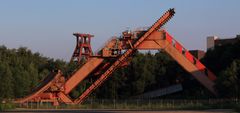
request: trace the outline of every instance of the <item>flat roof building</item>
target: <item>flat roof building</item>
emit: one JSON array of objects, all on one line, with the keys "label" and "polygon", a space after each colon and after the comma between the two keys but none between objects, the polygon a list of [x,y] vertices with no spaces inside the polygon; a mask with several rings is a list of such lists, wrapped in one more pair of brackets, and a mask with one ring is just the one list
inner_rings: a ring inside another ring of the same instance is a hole
[{"label": "flat roof building", "polygon": [[240,41],[240,35],[236,35],[236,37],[234,38],[229,38],[221,39],[216,36],[211,36],[207,37],[207,50],[215,49],[213,48],[216,46],[220,46],[230,44],[234,44]]}]

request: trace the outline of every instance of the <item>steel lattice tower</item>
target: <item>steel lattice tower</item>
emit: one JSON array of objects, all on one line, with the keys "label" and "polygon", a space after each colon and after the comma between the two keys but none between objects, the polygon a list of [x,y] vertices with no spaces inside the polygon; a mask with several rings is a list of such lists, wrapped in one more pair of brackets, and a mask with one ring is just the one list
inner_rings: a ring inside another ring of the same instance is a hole
[{"label": "steel lattice tower", "polygon": [[88,60],[91,55],[92,55],[91,42],[91,38],[94,37],[93,35],[89,34],[77,33],[73,33],[74,36],[76,36],[76,46],[72,56],[70,62],[77,62],[79,64],[83,61],[84,61]]}]

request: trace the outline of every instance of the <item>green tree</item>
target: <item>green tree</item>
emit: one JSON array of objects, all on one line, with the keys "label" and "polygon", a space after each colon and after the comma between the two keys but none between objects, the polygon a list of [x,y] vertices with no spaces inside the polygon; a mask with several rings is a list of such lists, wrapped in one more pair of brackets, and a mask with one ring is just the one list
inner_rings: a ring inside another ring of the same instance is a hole
[{"label": "green tree", "polygon": [[39,53],[32,53],[29,49],[25,47],[21,47],[17,49],[8,49],[8,48],[4,46],[0,46],[0,94],[2,98],[12,98],[21,97],[25,96],[30,93],[33,88],[42,80],[49,74],[49,72],[55,69],[61,69],[65,70],[66,68],[66,62],[65,62],[61,60],[56,60],[41,56],[41,54]]},{"label": "green tree", "polygon": [[240,95],[240,59],[236,59],[238,60],[234,60],[228,68],[222,72],[221,73],[216,82],[216,87],[219,93],[222,97],[238,97],[239,99]]},{"label": "green tree", "polygon": [[0,99],[3,98],[1,99],[5,98],[4,99],[8,98],[12,98],[14,97],[13,88],[13,82],[12,73],[9,67],[6,63],[0,63]]},{"label": "green tree", "polygon": [[30,65],[28,67],[28,71],[30,78],[31,83],[30,81],[30,87],[32,87],[32,88],[37,85],[38,81],[39,81],[38,77],[39,75],[38,74],[38,70],[34,64],[35,63],[30,63]]},{"label": "green tree", "polygon": [[203,63],[217,75],[220,75],[220,72],[230,66],[232,62],[236,59],[240,59],[240,53],[239,55],[240,47],[240,41],[235,44],[231,44],[219,46],[217,46],[212,50],[207,51],[207,52],[205,56],[202,60]]}]

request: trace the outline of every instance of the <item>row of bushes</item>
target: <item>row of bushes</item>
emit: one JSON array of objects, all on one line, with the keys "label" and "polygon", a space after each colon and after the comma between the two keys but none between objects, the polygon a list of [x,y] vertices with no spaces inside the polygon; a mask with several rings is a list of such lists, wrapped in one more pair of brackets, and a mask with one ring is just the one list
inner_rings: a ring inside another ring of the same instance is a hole
[{"label": "row of bushes", "polygon": [[3,103],[5,104],[0,104],[0,111],[9,110],[15,109],[15,104],[9,103]]}]

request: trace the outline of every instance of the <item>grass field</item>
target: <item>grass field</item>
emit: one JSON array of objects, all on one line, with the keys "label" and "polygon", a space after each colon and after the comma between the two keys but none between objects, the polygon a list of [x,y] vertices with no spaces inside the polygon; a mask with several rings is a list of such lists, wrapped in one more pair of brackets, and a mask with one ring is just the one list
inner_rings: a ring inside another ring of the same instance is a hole
[{"label": "grass field", "polygon": [[51,103],[28,103],[23,105],[10,103],[0,104],[0,110],[14,110],[18,109],[33,110],[49,110],[49,109],[53,110],[57,110],[61,109],[61,110],[65,109],[71,110],[78,109],[87,110],[91,109],[104,110],[110,110],[108,109],[115,110],[138,110],[136,111],[147,110],[159,111],[166,110],[198,110],[203,111],[201,110],[218,109],[230,109],[235,111],[240,112],[240,103],[238,100],[230,99],[211,99],[209,100],[88,100],[84,103],[82,104],[72,105],[62,104],[59,106],[52,106]]}]

